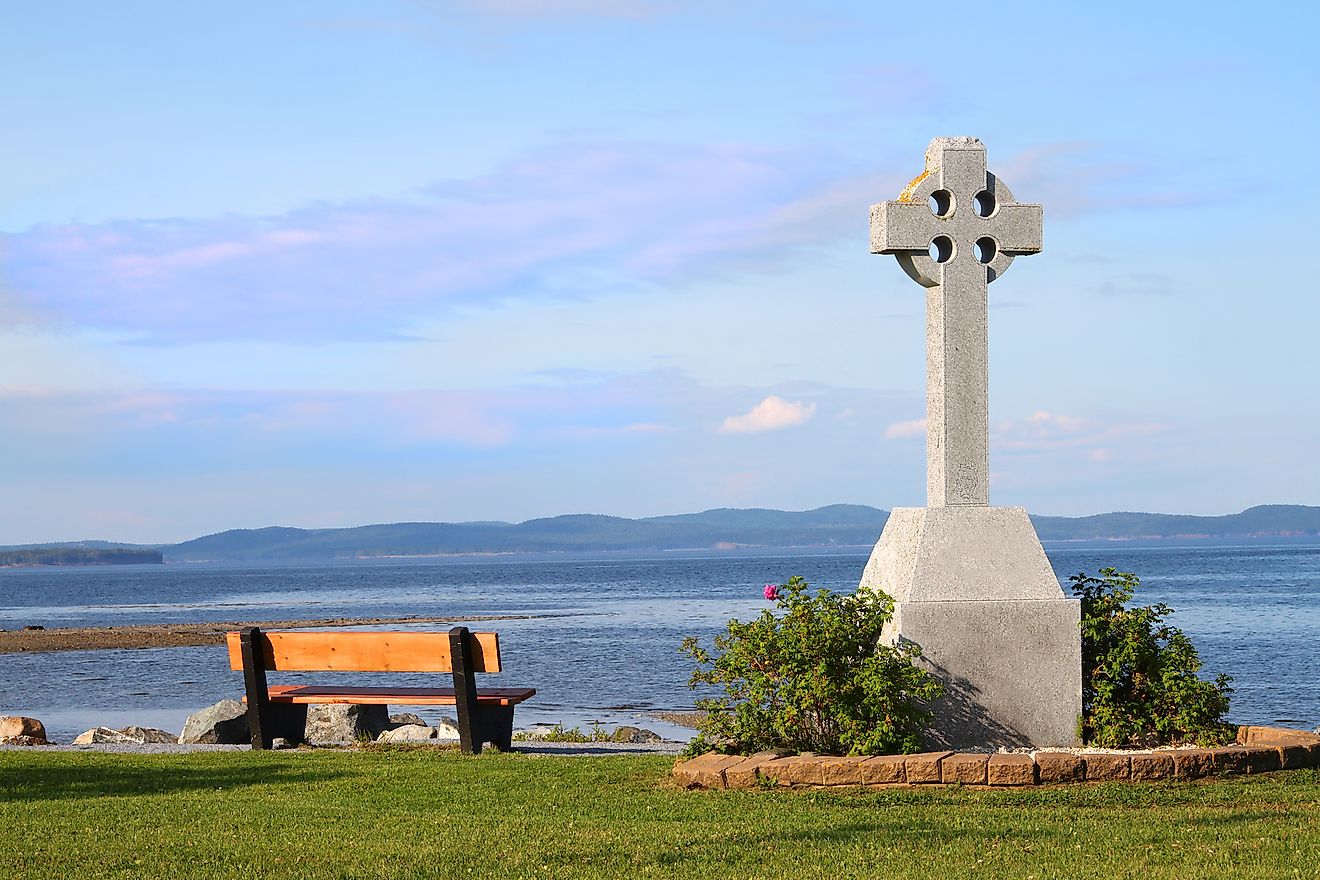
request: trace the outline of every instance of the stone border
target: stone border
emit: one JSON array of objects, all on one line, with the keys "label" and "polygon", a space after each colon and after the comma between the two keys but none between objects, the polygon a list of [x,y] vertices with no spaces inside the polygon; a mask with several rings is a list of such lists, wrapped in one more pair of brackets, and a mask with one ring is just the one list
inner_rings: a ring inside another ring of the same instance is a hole
[{"label": "stone border", "polygon": [[1144,782],[1162,780],[1188,780],[1234,774],[1255,774],[1320,766],[1320,734],[1276,727],[1242,726],[1234,746],[1206,749],[1177,749],[1126,754],[1047,751],[1031,753],[963,753],[948,751],[900,755],[838,757],[770,751],[747,756],[725,755],[711,752],[674,765],[674,779],[689,789],[744,789],[765,786],[883,786],[935,784],[1004,787],[1068,784],[1090,781]]}]

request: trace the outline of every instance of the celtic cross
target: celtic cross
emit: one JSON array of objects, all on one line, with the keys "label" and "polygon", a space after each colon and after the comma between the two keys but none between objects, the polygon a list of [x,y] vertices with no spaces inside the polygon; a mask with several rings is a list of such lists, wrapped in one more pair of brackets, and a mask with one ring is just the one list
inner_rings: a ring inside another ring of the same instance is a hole
[{"label": "celtic cross", "polygon": [[1042,248],[1042,206],[1016,203],[1006,185],[987,170],[985,146],[975,137],[934,138],[926,151],[925,170],[895,199],[871,207],[871,253],[893,254],[909,276],[927,288],[927,467],[928,506],[988,505],[988,340],[987,285],[1006,271],[1014,256],[1038,253]]}]

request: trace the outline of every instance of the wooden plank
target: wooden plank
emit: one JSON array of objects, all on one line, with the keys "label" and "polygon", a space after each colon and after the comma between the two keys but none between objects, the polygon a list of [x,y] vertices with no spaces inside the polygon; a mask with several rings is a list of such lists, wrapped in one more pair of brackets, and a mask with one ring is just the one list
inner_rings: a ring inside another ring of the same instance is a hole
[{"label": "wooden plank", "polygon": [[[453,688],[405,688],[272,685],[268,688],[269,701],[277,703],[335,703],[377,705],[456,705]],[[537,692],[530,688],[490,688],[477,690],[478,705],[513,706],[528,699]]]},{"label": "wooden plank", "polygon": [[[334,632],[276,632],[262,633],[264,641],[263,665],[266,670],[305,671],[452,672],[449,634],[430,632],[372,632],[339,630]],[[492,673],[501,672],[498,633],[469,633],[474,672]],[[243,669],[239,632],[229,632],[227,638],[231,669]]]}]

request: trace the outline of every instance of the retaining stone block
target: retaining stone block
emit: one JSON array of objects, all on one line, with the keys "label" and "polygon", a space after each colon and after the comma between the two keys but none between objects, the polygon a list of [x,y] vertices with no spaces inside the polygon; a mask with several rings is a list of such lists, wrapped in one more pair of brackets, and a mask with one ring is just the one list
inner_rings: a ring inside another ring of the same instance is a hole
[{"label": "retaining stone block", "polygon": [[1210,750],[1213,756],[1215,771],[1220,774],[1243,774],[1248,772],[1248,749],[1240,747],[1223,747]]},{"label": "retaining stone block", "polygon": [[1209,750],[1199,749],[1181,750],[1173,752],[1174,772],[1175,777],[1179,779],[1195,779],[1214,775],[1216,771],[1214,754]]},{"label": "retaining stone block", "polygon": [[1278,750],[1280,757],[1280,768],[1286,770],[1299,769],[1311,766],[1310,751],[1310,745],[1295,744],[1279,745]]},{"label": "retaining stone block", "polygon": [[1087,781],[1128,781],[1131,777],[1130,756],[1111,754],[1085,755],[1086,775]]},{"label": "retaining stone block", "polygon": [[863,784],[869,785],[884,784],[900,784],[906,781],[904,765],[905,765],[905,755],[886,755],[869,758],[862,762],[861,768]]},{"label": "retaining stone block", "polygon": [[983,753],[955,753],[944,758],[940,763],[941,782],[948,784],[958,783],[963,784],[982,785],[986,784],[988,755]]},{"label": "retaining stone block", "polygon": [[689,761],[675,769],[675,776],[689,786],[697,786],[712,789],[721,789],[726,786],[724,772],[726,768],[740,764],[746,760],[743,756],[724,755],[710,751]]},{"label": "retaining stone block", "polygon": [[994,754],[989,756],[987,764],[987,784],[994,786],[1020,786],[1036,784],[1036,764],[1028,754]]},{"label": "retaining stone block", "polygon": [[954,753],[947,752],[931,752],[906,755],[904,763],[905,777],[908,784],[924,784],[939,783],[941,779],[941,761]]},{"label": "retaining stone block", "polygon": [[1044,784],[1064,784],[1080,782],[1087,778],[1085,761],[1079,756],[1063,752],[1037,752],[1033,757],[1037,768],[1039,783]]},{"label": "retaining stone block", "polygon": [[1256,745],[1247,747],[1247,773],[1256,774],[1280,770],[1281,757],[1277,748]]},{"label": "retaining stone block", "polygon": [[817,759],[821,767],[822,784],[829,786],[842,785],[863,785],[863,776],[861,766],[865,758],[858,756],[847,756],[845,757],[825,757]]},{"label": "retaining stone block", "polygon": [[759,753],[749,757],[740,764],[726,768],[724,774],[726,786],[731,789],[738,788],[753,788],[758,785],[760,777],[766,774],[766,769],[778,760],[780,756],[774,753]]},{"label": "retaining stone block", "polygon": [[1145,754],[1131,756],[1131,781],[1151,781],[1167,779],[1174,774],[1174,760],[1169,754]]},{"label": "retaining stone block", "polygon": [[774,762],[774,777],[779,785],[823,785],[823,779],[822,768],[817,757],[813,755],[801,755],[793,757],[787,757]]}]

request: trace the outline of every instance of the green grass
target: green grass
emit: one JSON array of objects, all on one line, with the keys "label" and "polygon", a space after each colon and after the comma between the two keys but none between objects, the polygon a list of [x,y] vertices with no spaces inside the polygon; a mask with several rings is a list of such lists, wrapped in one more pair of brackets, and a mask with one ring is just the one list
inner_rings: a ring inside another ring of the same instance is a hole
[{"label": "green grass", "polygon": [[841,878],[850,877],[1055,878],[1320,878],[1320,773],[1304,771],[1197,784],[1102,785],[1007,791],[947,789],[685,792],[669,781],[672,758],[625,756],[586,758],[414,751],[352,751],[301,753],[222,753],[138,756],[27,751],[0,753],[0,865],[10,877],[542,877]]}]

